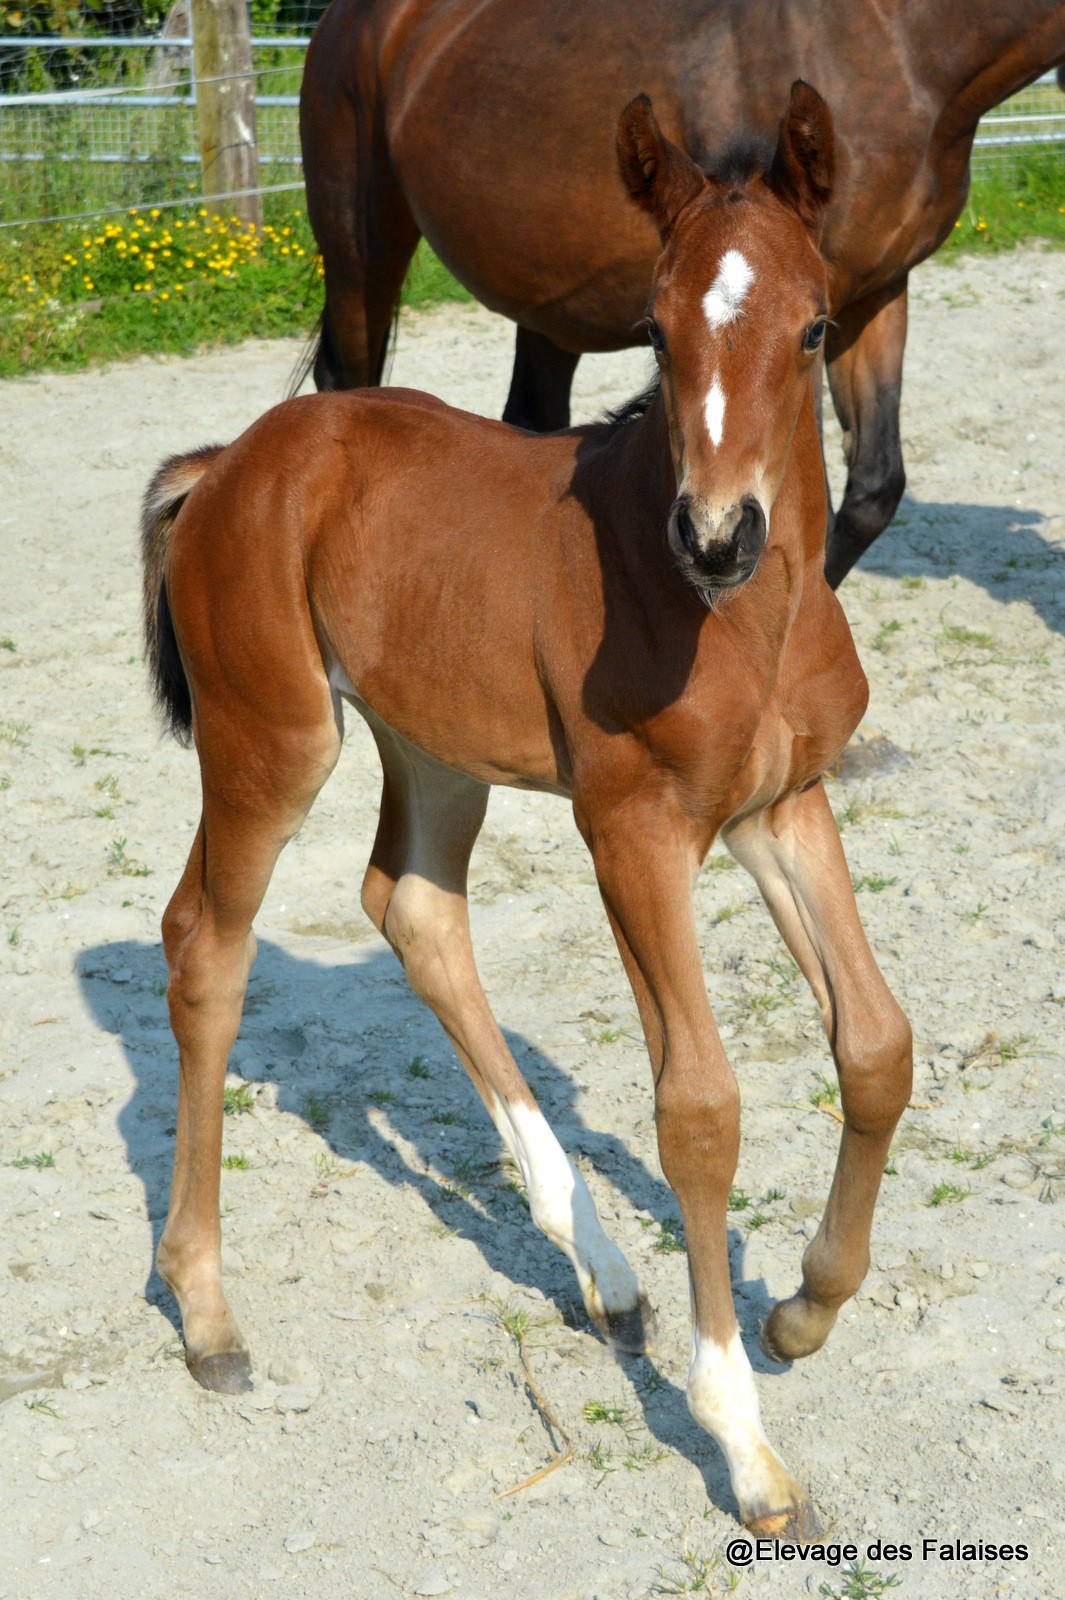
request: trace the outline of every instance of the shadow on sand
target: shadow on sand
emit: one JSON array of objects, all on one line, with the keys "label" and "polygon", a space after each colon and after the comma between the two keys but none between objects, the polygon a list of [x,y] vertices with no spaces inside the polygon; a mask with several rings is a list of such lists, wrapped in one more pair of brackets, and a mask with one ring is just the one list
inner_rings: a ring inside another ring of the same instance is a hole
[{"label": "shadow on sand", "polygon": [[[434,1018],[410,991],[390,951],[370,950],[364,959],[333,966],[295,956],[263,939],[248,990],[243,1027],[231,1064],[243,1078],[276,1085],[278,1108],[316,1122],[313,1105],[329,1107],[328,1132],[322,1135],[340,1163],[366,1162],[389,1184],[416,1191],[439,1220],[475,1244],[489,1267],[519,1284],[538,1288],[568,1324],[592,1334],[568,1262],[534,1227],[522,1202],[499,1181],[497,1135]],[[135,1085],[118,1119],[131,1170],[143,1185],[155,1249],[165,1219],[171,1171],[176,1100],[176,1048],[170,1035],[163,992],[165,965],[160,947],[125,940],[85,950],[77,963],[82,989],[98,1025],[121,1039]],[[585,1155],[634,1206],[658,1219],[677,1215],[672,1191],[615,1137],[589,1128],[577,1110],[574,1086],[554,1060],[516,1033],[506,1039],[563,1146],[573,1155]],[[733,1515],[737,1511],[722,1458],[688,1415],[682,1391],[670,1382],[649,1384],[646,1358],[617,1357],[634,1381],[649,1431],[661,1444],[687,1457],[703,1475],[709,1499]],[[737,1306],[755,1370],[780,1373],[760,1355],[755,1334],[771,1303],[763,1279],[745,1283]],[[176,1305],[152,1266],[144,1294],[181,1330]],[[370,1119],[375,1108],[386,1110],[388,1123],[416,1153],[413,1162]],[[734,1280],[742,1261],[742,1238],[730,1229]]]},{"label": "shadow on sand", "polygon": [[[1026,599],[1049,628],[1065,635],[1065,541],[1051,541],[1043,531],[1049,518],[1035,509],[950,502],[923,502],[906,495],[892,524],[863,558],[857,570],[868,575],[945,578],[956,574],[981,587],[996,601]],[[846,579],[839,592],[846,602]]]}]

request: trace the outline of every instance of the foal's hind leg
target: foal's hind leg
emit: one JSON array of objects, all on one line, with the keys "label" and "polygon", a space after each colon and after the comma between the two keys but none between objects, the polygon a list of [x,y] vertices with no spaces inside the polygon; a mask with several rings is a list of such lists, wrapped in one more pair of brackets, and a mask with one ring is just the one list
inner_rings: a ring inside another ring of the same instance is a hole
[{"label": "foal's hind leg", "polygon": [[340,741],[333,721],[319,728],[288,729],[287,736],[270,727],[227,729],[225,741],[199,739],[204,791],[203,815],[183,877],[163,918],[163,940],[169,967],[168,1001],[180,1058],[177,1134],[170,1207],[157,1255],[158,1270],[179,1303],[189,1372],[206,1388],[234,1393],[250,1387],[250,1358],[222,1288],[219,1198],[224,1082],[228,1056],[239,1029],[247,979],[256,951],[251,926],[281,848],[297,829],[336,758]]},{"label": "foal's hind leg", "polygon": [[621,1349],[641,1352],[649,1343],[651,1317],[636,1278],[623,1255],[604,1233],[585,1182],[562,1148],[532,1096],[490,1010],[476,971],[469,930],[466,885],[469,856],[485,815],[488,786],[436,764],[375,724],[385,777],[380,824],[363,888],[363,907],[399,956],[413,989],[435,1011],[526,1182],[533,1222],[566,1254],[575,1269],[588,1313],[605,1336]]},{"label": "foal's hind leg", "polygon": [[911,1028],[877,968],[860,921],[846,860],[822,783],[728,829],[725,840],[736,858],[751,871],[784,938],[818,999],[838,1071],[844,1124],[835,1174],[822,1223],[803,1257],[803,1286],[795,1296],[774,1306],[762,1338],[767,1353],[782,1360],[803,1356],[822,1346],[844,1301],[856,1292],[868,1268],[870,1233],[874,1208],[893,1131],[909,1097],[912,1074]]}]

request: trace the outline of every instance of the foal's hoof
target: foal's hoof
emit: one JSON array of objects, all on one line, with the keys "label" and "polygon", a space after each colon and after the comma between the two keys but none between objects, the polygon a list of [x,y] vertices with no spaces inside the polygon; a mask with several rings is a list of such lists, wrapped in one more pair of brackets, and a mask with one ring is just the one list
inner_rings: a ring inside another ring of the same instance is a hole
[{"label": "foal's hoof", "polygon": [[600,1330],[609,1344],[620,1353],[635,1355],[651,1354],[656,1332],[656,1320],[654,1312],[646,1296],[641,1295],[637,1306],[618,1312],[607,1312],[604,1320],[599,1322]]},{"label": "foal's hoof", "polygon": [[837,1312],[832,1309],[814,1306],[799,1293],[790,1299],[779,1302],[774,1306],[759,1333],[759,1340],[762,1351],[769,1359],[781,1363],[801,1358],[814,1352],[823,1345],[836,1321]]},{"label": "foal's hoof", "polygon": [[749,1516],[745,1522],[746,1528],[757,1537],[771,1538],[802,1543],[816,1543],[822,1538],[824,1530],[818,1514],[810,1501],[803,1499],[793,1506],[780,1511]]},{"label": "foal's hoof", "polygon": [[249,1352],[245,1350],[233,1350],[212,1354],[197,1360],[187,1358],[187,1366],[190,1373],[201,1386],[210,1391],[226,1394],[238,1394],[251,1391],[253,1387]]}]

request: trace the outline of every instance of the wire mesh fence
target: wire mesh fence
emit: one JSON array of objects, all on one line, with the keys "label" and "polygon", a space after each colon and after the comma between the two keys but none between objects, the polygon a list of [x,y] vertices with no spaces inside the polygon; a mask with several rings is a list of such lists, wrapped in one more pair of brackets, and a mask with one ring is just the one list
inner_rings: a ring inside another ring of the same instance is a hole
[{"label": "wire mesh fence", "polygon": [[[196,85],[187,13],[174,6],[164,29],[156,36],[0,37],[0,227],[57,216],[83,216],[132,207],[173,205],[200,197],[200,170],[196,116]],[[309,28],[252,36],[261,180],[264,193],[298,190],[303,182],[298,132],[298,93]],[[1065,185],[1065,98],[1051,73],[983,118],[972,159],[975,172],[999,169],[1034,149],[1060,164]]]}]

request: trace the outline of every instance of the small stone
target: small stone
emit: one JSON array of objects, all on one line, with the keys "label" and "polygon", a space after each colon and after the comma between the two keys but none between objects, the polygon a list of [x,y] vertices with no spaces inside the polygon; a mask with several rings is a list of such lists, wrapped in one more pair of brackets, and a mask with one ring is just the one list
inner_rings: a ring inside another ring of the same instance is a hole
[{"label": "small stone", "polygon": [[81,1391],[90,1387],[91,1381],[87,1375],[67,1370],[62,1377],[62,1384],[64,1389],[71,1391]]},{"label": "small stone", "polygon": [[1000,1182],[1009,1187],[1016,1190],[1023,1190],[1029,1188],[1033,1181],[1033,1174],[1031,1169],[1025,1162],[1010,1166],[1000,1174]]},{"label": "small stone", "polygon": [[969,1263],[968,1270],[971,1276],[977,1279],[982,1279],[986,1277],[990,1271],[990,1265],[986,1261],[980,1260],[976,1260]]},{"label": "small stone", "polygon": [[51,1461],[64,1454],[73,1451],[76,1447],[76,1439],[70,1436],[57,1434],[42,1441],[40,1448],[40,1454],[44,1460]]},{"label": "small stone", "polygon": [[320,1395],[320,1387],[308,1385],[289,1384],[279,1389],[274,1404],[277,1411],[283,1413],[300,1413],[308,1411]]},{"label": "small stone", "polygon": [[605,1530],[599,1533],[598,1538],[600,1543],[609,1548],[619,1548],[623,1546],[625,1542],[624,1538],[620,1534],[613,1530]]},{"label": "small stone", "polygon": [[126,984],[133,980],[134,974],[131,968],[121,968],[111,973],[111,982],[118,984]]},{"label": "small stone", "polygon": [[303,1357],[295,1356],[277,1360],[271,1362],[268,1370],[269,1378],[280,1386],[298,1385],[310,1388],[321,1389],[321,1375],[311,1362]]},{"label": "small stone", "polygon": [[83,1516],[81,1520],[82,1528],[86,1531],[90,1531],[99,1525],[102,1520],[101,1513],[94,1509],[89,1509]]},{"label": "small stone", "polygon": [[316,1543],[316,1534],[310,1530],[299,1530],[289,1534],[284,1541],[284,1549],[291,1554],[295,1554],[303,1552],[311,1548]]},{"label": "small stone", "polygon": [[455,1586],[442,1571],[436,1570],[426,1574],[414,1589],[416,1596],[431,1597],[442,1595],[451,1591]]},{"label": "small stone", "polygon": [[517,1563],[518,1557],[517,1551],[508,1548],[500,1557],[498,1563],[498,1568],[504,1572],[510,1572]]},{"label": "small stone", "polygon": [[917,1310],[919,1306],[919,1298],[911,1289],[901,1289],[894,1295],[894,1303],[902,1312],[911,1313]]},{"label": "small stone", "polygon": [[1048,1335],[1044,1341],[1045,1347],[1049,1351],[1056,1354],[1065,1353],[1065,1330],[1055,1330]]}]

